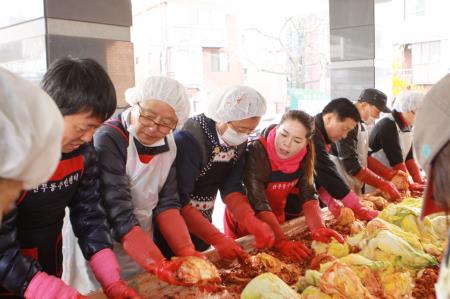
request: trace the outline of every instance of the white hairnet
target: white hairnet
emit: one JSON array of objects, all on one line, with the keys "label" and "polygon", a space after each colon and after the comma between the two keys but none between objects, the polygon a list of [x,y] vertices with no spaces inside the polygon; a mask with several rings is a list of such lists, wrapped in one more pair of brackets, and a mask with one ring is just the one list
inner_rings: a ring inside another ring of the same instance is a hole
[{"label": "white hairnet", "polygon": [[225,122],[241,120],[253,117],[261,117],[266,111],[266,101],[262,95],[253,88],[246,86],[239,86],[237,85],[229,87],[224,90],[217,96],[211,100],[205,113],[206,116],[217,122]]},{"label": "white hairnet", "polygon": [[1,68],[0,69],[0,157],[0,177],[23,181],[25,190],[38,187],[41,183],[46,182],[53,173],[61,157],[61,144],[64,125],[63,117],[53,100],[43,91],[38,87],[27,81]]},{"label": "white hairnet", "polygon": [[400,112],[409,112],[417,110],[422,104],[422,100],[423,102],[424,95],[418,92],[406,91],[402,91],[404,92],[399,93],[396,98],[393,107],[396,110]]},{"label": "white hairnet", "polygon": [[139,102],[142,102],[150,100],[159,100],[165,102],[174,109],[178,119],[178,123],[177,127],[181,127],[189,116],[190,109],[190,105],[184,86],[176,80],[166,77],[154,76],[148,78],[141,84],[129,89],[125,93],[125,99],[129,105],[133,106]]}]

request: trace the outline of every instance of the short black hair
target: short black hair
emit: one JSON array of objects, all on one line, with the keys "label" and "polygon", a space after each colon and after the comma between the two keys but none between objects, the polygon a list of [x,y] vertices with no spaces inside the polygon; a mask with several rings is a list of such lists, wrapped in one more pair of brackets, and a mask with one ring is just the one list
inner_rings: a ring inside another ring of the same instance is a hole
[{"label": "short black hair", "polygon": [[331,100],[323,109],[321,114],[334,113],[337,115],[339,121],[345,121],[346,118],[350,118],[356,121],[356,122],[360,122],[361,121],[361,117],[359,112],[356,107],[349,99],[345,98],[339,98]]},{"label": "short black hair", "polygon": [[102,66],[94,60],[89,58],[82,59],[69,57],[64,57],[53,62],[43,77],[41,84],[42,89],[53,99],[63,115],[68,115],[90,111],[92,116],[103,121],[112,116],[115,111],[117,104],[116,94],[114,86],[110,78]]}]

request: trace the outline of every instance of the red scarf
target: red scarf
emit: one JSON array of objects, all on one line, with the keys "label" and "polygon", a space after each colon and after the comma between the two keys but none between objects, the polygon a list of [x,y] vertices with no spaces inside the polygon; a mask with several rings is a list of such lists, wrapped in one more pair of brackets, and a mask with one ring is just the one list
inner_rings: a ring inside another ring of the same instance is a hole
[{"label": "red scarf", "polygon": [[280,171],[284,173],[294,173],[300,168],[301,162],[305,156],[307,152],[307,147],[303,148],[300,152],[289,158],[285,159],[280,158],[276,152],[275,146],[276,128],[273,128],[269,133],[267,139],[267,151],[272,167],[276,170]]}]

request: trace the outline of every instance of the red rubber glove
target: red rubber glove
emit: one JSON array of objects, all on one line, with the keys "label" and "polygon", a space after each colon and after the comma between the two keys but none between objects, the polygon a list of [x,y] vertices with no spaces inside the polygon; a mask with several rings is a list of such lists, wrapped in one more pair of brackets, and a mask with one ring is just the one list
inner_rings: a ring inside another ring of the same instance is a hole
[{"label": "red rubber glove", "polygon": [[259,213],[258,212],[257,217],[269,225],[272,229],[275,235],[275,249],[285,256],[292,257],[301,260],[306,259],[312,253],[302,242],[286,240],[285,235],[274,213],[269,211],[263,211]]},{"label": "red rubber glove", "polygon": [[271,248],[274,244],[275,238],[274,233],[270,227],[267,224],[255,217],[253,210],[250,205],[246,197],[242,194],[238,192],[234,192],[229,194],[225,197],[224,201],[230,211],[239,224],[243,226],[246,231],[247,231],[255,237],[255,248]]},{"label": "red rubber glove", "polygon": [[351,191],[341,200],[344,206],[349,208],[352,209],[356,216],[360,219],[369,221],[378,216],[379,212],[375,210],[371,210],[361,204],[359,197],[352,191]]},{"label": "red rubber glove", "polygon": [[324,243],[330,243],[333,237],[339,242],[343,244],[344,240],[343,236],[336,231],[332,229],[326,227],[321,215],[321,211],[318,200],[307,200],[303,205],[303,210],[305,217],[306,222],[309,229],[311,233],[312,239]]},{"label": "red rubber glove", "polygon": [[413,182],[409,184],[409,189],[410,191],[414,191],[423,192],[425,190],[426,186],[427,185],[423,184]]},{"label": "red rubber glove", "polygon": [[190,231],[205,242],[214,246],[221,258],[228,259],[233,259],[238,257],[244,254],[241,248],[233,239],[229,238],[224,235],[211,223],[194,207],[189,204],[181,209],[181,213]]},{"label": "red rubber glove", "polygon": [[390,181],[398,172],[398,170],[392,169],[386,166],[382,163],[373,157],[372,156],[368,156],[367,161],[367,167],[372,171],[386,180]]},{"label": "red rubber glove", "polygon": [[235,259],[236,257],[243,258],[247,255],[246,254],[243,250],[235,241],[235,240],[225,235],[220,233],[220,234],[213,235],[210,239],[211,243],[217,251],[222,259],[231,260]]},{"label": "red rubber glove", "polygon": [[[420,191],[420,192],[424,191],[425,187],[425,185],[413,181],[415,180],[409,176],[408,175],[409,190],[412,191]],[[403,172],[408,173],[409,173],[405,163],[400,163],[396,165],[395,164],[394,169],[405,171]],[[416,170],[411,170],[414,171]],[[412,175],[411,172],[410,174]],[[410,161],[409,163],[411,163]],[[414,166],[413,167],[414,169]]]},{"label": "red rubber glove", "polygon": [[107,288],[102,288],[109,299],[143,299],[136,291],[127,285],[125,281],[121,280],[115,282],[110,284]]},{"label": "red rubber glove", "polygon": [[169,209],[157,215],[155,219],[162,234],[164,238],[176,256],[191,256],[204,257],[200,252],[196,251],[189,234],[189,231],[183,218],[180,213],[178,209]]},{"label": "red rubber glove", "polygon": [[392,182],[386,181],[367,168],[362,168],[356,175],[355,177],[362,182],[375,187],[388,194],[390,198],[390,199],[395,200],[400,199],[401,195],[396,188]]},{"label": "red rubber glove", "polygon": [[312,251],[305,246],[302,242],[298,241],[297,241],[284,240],[277,241],[274,247],[282,254],[285,256],[295,258],[300,261],[306,259],[310,256],[312,255]]},{"label": "red rubber glove", "polygon": [[104,291],[108,298],[117,299],[143,299],[136,291],[129,287],[128,287],[126,283],[120,279],[120,267],[114,254],[111,249],[107,248],[102,250],[101,250],[94,254],[89,261],[89,264],[95,276],[101,285]]},{"label": "red rubber glove", "polygon": [[143,231],[139,226],[135,226],[123,237],[122,244],[124,251],[138,263],[142,267],[147,271],[156,275],[160,279],[168,283],[178,285],[187,285],[181,282],[176,279],[176,271],[182,263],[182,257],[176,260],[170,261],[165,260],[159,249],[150,238],[148,234]]},{"label": "red rubber glove", "polygon": [[190,283],[183,282],[177,279],[176,274],[177,270],[178,270],[185,260],[185,257],[181,257],[176,259],[170,260],[165,260],[159,261],[155,267],[154,271],[153,273],[161,280],[173,285],[190,286],[194,284]]},{"label": "red rubber glove", "polygon": [[150,238],[149,234],[145,233],[139,226],[134,226],[122,239],[122,245],[125,252],[137,263],[143,268],[147,271],[153,273],[155,269],[155,264],[159,262],[165,260],[159,249]]},{"label": "red rubber glove", "polygon": [[54,276],[49,275],[44,272],[37,272],[30,282],[24,294],[25,298],[30,299],[40,299],[44,298],[49,299],[87,299],[87,297],[81,295],[73,288],[64,283],[61,279]]},{"label": "red rubber glove", "polygon": [[405,163],[401,162],[402,163],[399,163],[395,165],[394,165],[393,169],[395,170],[402,171],[407,174],[409,173]]},{"label": "red rubber glove", "polygon": [[339,217],[341,213],[341,207],[337,201],[337,200],[332,197],[322,186],[318,191],[319,196],[321,201],[327,206],[329,210],[333,215],[335,219],[339,219]]},{"label": "red rubber glove", "polygon": [[424,185],[425,183],[425,181],[420,172],[420,169],[417,163],[414,159],[409,159],[405,161],[405,164],[408,170],[408,171],[412,177],[414,182],[420,184]]}]

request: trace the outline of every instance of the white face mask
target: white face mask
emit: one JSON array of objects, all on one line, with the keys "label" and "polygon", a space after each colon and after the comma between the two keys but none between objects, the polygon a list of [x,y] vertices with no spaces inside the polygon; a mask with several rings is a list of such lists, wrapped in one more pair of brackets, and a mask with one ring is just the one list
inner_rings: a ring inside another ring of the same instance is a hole
[{"label": "white face mask", "polygon": [[375,125],[376,119],[371,116],[369,116],[369,119],[364,123],[367,125],[371,126]]},{"label": "white face mask", "polygon": [[227,127],[227,128],[223,134],[221,136],[224,141],[229,145],[232,146],[236,146],[241,144],[247,141],[249,136],[248,134],[243,133],[239,133],[234,130],[231,128]]}]

